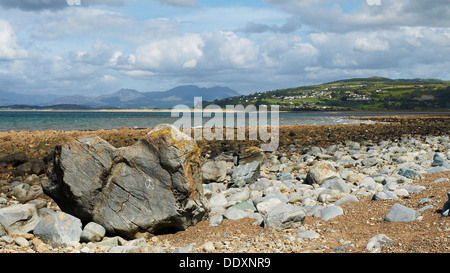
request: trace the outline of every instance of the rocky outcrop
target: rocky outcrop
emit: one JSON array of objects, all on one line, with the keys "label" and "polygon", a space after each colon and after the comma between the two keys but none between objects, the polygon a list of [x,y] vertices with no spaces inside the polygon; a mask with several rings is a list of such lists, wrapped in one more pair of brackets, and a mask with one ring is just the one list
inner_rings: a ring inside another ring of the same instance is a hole
[{"label": "rocky outcrop", "polygon": [[116,148],[99,137],[84,138],[56,147],[48,183],[43,185],[44,192],[55,200],[62,210],[81,219],[85,223],[93,221],[103,226],[109,234],[116,234],[128,237],[133,237],[140,232],[160,233],[169,230],[183,230],[208,216],[208,204],[203,195],[201,171],[200,152],[195,141],[171,125],[159,125],[132,146]]}]

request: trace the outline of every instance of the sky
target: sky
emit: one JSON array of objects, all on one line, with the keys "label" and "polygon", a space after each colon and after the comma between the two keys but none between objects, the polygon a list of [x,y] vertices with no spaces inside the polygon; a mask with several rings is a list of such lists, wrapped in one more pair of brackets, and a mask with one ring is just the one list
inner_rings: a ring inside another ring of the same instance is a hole
[{"label": "sky", "polygon": [[135,89],[142,92],[164,91],[180,85],[194,84],[202,87],[227,86],[243,94],[323,83],[347,78],[379,76],[391,78],[438,78],[450,81],[450,0],[444,0],[177,0],[0,0],[0,90],[28,94],[42,94],[94,96],[112,93],[122,88]]}]

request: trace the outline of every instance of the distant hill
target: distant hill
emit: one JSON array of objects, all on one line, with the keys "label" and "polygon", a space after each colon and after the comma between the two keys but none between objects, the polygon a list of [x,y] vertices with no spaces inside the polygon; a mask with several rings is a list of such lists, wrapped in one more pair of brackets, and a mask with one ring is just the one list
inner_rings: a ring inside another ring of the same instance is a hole
[{"label": "distant hill", "polygon": [[450,107],[450,81],[445,81],[438,79],[392,79],[377,76],[368,78],[353,78],[340,80],[323,84],[260,92],[248,95],[244,95],[217,100],[211,103],[224,107],[227,105],[279,105],[281,110],[290,111],[372,111],[394,110],[423,111],[431,110],[449,111]]},{"label": "distant hill", "polygon": [[183,104],[193,108],[194,97],[201,97],[205,101],[213,101],[217,99],[223,99],[228,97],[241,95],[228,87],[219,87],[203,88],[193,85],[187,85],[185,86],[179,86],[163,92],[141,92],[131,89],[121,89],[111,94],[98,96],[94,98],[90,98],[82,96],[70,96],[59,98],[49,103],[52,104],[78,104],[88,106],[94,108],[131,108],[138,109],[142,108],[149,109],[170,109],[179,104]]},{"label": "distant hill", "polygon": [[92,110],[93,108],[86,106],[74,104],[61,104],[45,106],[29,105],[24,104],[20,105],[21,104],[17,105],[18,104],[14,105],[0,106],[0,109],[7,110],[11,109],[12,110]]}]

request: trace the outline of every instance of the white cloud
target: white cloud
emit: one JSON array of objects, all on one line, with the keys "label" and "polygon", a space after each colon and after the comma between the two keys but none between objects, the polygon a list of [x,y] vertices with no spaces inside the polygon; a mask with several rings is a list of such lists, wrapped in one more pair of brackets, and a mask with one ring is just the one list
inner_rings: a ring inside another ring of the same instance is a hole
[{"label": "white cloud", "polygon": [[6,21],[0,20],[0,60],[7,60],[22,59],[27,58],[28,54],[26,50],[20,48],[17,44],[17,38],[10,24]]},{"label": "white cloud", "polygon": [[168,71],[174,71],[185,68],[191,68],[195,67],[197,62],[203,55],[202,48],[204,45],[202,38],[196,34],[187,34],[182,36],[159,40],[150,42],[139,47],[136,51],[136,65],[138,68],[150,70],[157,70],[161,72]]},{"label": "white cloud", "polygon": [[386,41],[380,40],[375,38],[375,39],[365,37],[363,38],[357,38],[354,43],[354,49],[359,50],[364,52],[385,51],[389,50],[389,43]]},{"label": "white cloud", "polygon": [[128,27],[132,27],[133,23],[132,19],[119,13],[98,9],[80,7],[56,11],[43,11],[37,15],[35,26],[31,28],[33,37],[39,40],[50,40],[59,39],[66,36],[80,36],[97,35],[101,32],[110,32],[125,31]]}]

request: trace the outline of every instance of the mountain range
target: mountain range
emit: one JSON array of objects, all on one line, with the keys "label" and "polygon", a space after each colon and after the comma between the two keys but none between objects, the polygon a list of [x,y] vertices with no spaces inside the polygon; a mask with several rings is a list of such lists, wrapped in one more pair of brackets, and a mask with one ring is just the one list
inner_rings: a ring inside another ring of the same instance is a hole
[{"label": "mountain range", "polygon": [[168,109],[172,108],[176,105],[181,104],[193,107],[194,101],[194,97],[202,97],[202,101],[212,101],[242,95],[234,90],[227,87],[218,87],[204,88],[193,85],[187,85],[183,86],[179,86],[163,92],[142,92],[132,89],[121,89],[113,93],[94,97],[90,97],[78,95],[66,96],[42,95],[27,95],[2,91],[0,89],[0,106],[22,106],[20,108],[24,108],[23,106],[36,106],[40,108],[49,106],[58,105],[62,106],[69,105],[72,109],[74,105],[79,105],[81,109],[86,107],[95,108],[112,108],[145,109]]}]

